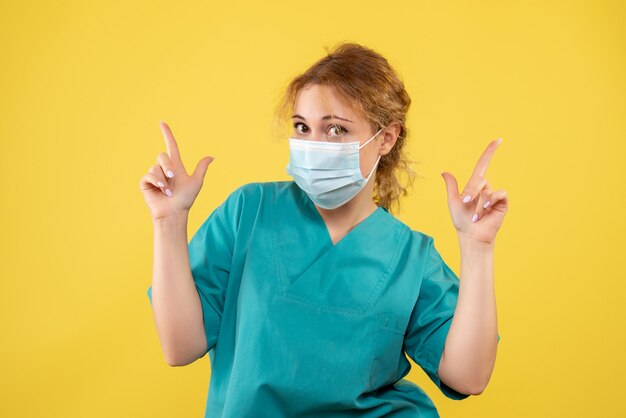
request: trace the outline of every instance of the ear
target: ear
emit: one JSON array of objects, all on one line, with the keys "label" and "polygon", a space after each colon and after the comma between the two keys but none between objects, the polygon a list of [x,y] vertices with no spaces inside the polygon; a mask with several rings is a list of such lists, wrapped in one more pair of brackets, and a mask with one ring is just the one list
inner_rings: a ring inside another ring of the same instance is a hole
[{"label": "ear", "polygon": [[379,135],[384,139],[381,143],[381,147],[380,154],[385,155],[389,153],[395,144],[401,132],[401,125],[397,122],[393,122],[386,127]]}]

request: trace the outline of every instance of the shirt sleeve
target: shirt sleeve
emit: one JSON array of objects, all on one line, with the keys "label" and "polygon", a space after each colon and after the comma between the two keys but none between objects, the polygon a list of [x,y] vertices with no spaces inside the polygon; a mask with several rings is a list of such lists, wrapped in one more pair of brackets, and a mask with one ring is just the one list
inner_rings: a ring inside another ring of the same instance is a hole
[{"label": "shirt sleeve", "polygon": [[[222,317],[226,292],[233,256],[236,234],[235,210],[237,205],[234,191],[221,205],[217,207],[203,223],[193,236],[188,245],[188,249],[191,272],[202,305],[204,327],[207,343],[207,352],[211,350],[216,344]],[[152,305],[152,286],[148,287],[147,294]]]},{"label": "shirt sleeve", "polygon": [[445,385],[439,378],[438,370],[445,343],[455,310],[458,298],[460,280],[444,261],[435,247],[433,238],[429,237],[426,253],[426,258],[422,282],[418,298],[410,318],[404,344],[404,348],[408,356],[420,366],[446,397],[456,400],[461,400],[466,398],[470,395],[459,392]]}]

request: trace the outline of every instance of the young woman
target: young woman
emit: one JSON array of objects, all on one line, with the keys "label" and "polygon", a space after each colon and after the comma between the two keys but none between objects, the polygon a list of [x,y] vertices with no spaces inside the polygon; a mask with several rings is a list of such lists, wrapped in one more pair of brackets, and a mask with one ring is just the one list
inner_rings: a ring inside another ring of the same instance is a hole
[{"label": "young woman", "polygon": [[493,191],[484,175],[499,141],[490,142],[461,195],[454,176],[442,172],[448,192],[448,204],[461,249],[461,281],[442,259],[431,236],[411,229],[392,215],[390,209],[407,190],[399,181],[402,173],[413,179],[404,148],[407,140],[406,115],[411,101],[398,76],[381,55],[359,44],[343,43],[291,82],[277,110],[277,120],[291,119],[289,174],[294,181],[258,182],[241,185],[211,213],[187,244],[187,218],[213,157],[205,157],[188,176],[169,126],[161,122],[167,150],[139,183],[155,224],[154,273],[148,292],[164,356],[171,366],[186,365],[209,353],[212,371],[205,417],[438,417],[436,407],[421,388],[404,379],[411,367],[406,355],[416,362],[447,397],[458,400],[482,393],[490,378],[496,358],[498,335],[493,270],[494,239],[509,205],[504,190]]}]

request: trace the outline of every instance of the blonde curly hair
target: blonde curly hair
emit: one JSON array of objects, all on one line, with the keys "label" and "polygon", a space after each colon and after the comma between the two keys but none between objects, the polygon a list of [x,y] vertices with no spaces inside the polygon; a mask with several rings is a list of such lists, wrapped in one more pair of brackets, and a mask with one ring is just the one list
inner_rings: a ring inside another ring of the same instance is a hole
[{"label": "blonde curly hair", "polygon": [[395,212],[393,206],[400,210],[400,197],[406,195],[417,175],[410,165],[416,162],[408,158],[405,148],[408,131],[406,124],[406,118],[411,102],[410,98],[401,79],[383,56],[369,48],[353,42],[345,42],[337,45],[330,51],[326,48],[327,55],[316,62],[303,73],[291,80],[278,100],[274,115],[274,127],[279,137],[286,137],[284,129],[291,129],[291,117],[293,113],[298,92],[304,87],[310,84],[331,86],[351,101],[355,108],[363,114],[370,124],[373,133],[395,121],[402,127],[395,144],[389,153],[381,157],[376,173],[373,199],[376,204],[385,208],[391,212]]}]

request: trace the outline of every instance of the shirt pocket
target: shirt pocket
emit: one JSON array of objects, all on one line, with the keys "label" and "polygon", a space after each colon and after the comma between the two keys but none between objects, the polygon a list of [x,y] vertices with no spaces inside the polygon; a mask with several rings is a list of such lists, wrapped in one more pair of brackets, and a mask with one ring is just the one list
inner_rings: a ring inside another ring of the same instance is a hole
[{"label": "shirt pocket", "polygon": [[371,390],[374,390],[382,386],[396,382],[401,365],[403,351],[402,353],[405,331],[405,327],[400,316],[392,312],[386,311],[377,314],[375,318],[377,323],[374,329],[373,345],[374,351],[370,373],[370,382]]}]

